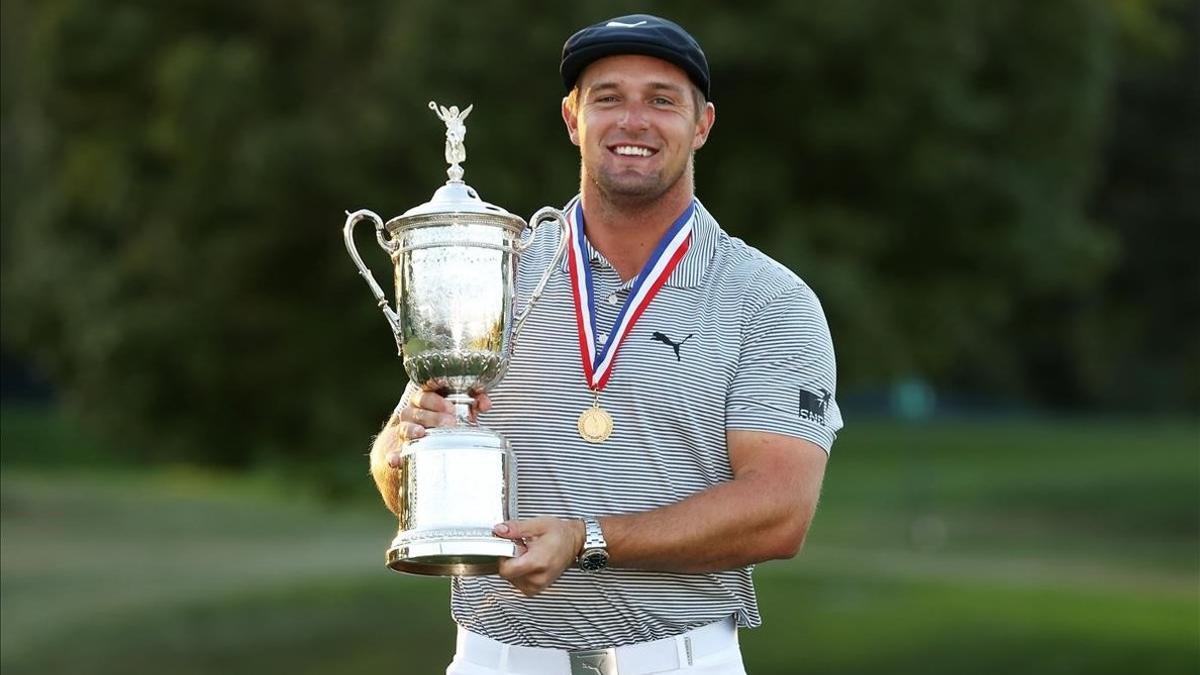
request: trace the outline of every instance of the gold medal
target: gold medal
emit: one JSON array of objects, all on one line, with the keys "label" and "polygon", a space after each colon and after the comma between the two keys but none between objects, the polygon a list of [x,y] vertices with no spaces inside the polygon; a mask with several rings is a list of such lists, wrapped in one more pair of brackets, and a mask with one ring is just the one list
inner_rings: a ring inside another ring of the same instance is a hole
[{"label": "gold medal", "polygon": [[592,407],[583,411],[579,417],[577,425],[581,437],[591,443],[601,443],[609,438],[613,430],[613,420],[610,414],[598,405],[598,399]]}]

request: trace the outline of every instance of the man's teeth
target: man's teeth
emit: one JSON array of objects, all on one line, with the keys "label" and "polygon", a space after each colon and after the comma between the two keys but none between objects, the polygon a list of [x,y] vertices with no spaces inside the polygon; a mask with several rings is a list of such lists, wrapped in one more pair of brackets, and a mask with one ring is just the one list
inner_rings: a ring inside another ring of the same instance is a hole
[{"label": "man's teeth", "polygon": [[649,157],[652,153],[649,149],[635,146],[617,146],[614,151],[619,155]]}]

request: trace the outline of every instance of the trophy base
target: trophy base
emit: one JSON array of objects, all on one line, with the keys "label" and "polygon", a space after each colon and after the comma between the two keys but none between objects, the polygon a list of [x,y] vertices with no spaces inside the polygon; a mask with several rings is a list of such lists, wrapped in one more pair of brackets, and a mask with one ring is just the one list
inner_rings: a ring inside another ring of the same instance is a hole
[{"label": "trophy base", "polygon": [[387,551],[387,566],[396,572],[430,576],[478,576],[498,573],[500,558],[514,557],[517,553],[515,542],[494,537],[482,538],[396,543]]},{"label": "trophy base", "polygon": [[499,559],[517,555],[517,543],[492,534],[493,525],[509,520],[513,512],[514,459],[506,439],[492,431],[476,426],[430,428],[425,436],[402,445],[399,530],[387,553],[387,566],[395,571],[429,576],[478,576],[498,573]]}]

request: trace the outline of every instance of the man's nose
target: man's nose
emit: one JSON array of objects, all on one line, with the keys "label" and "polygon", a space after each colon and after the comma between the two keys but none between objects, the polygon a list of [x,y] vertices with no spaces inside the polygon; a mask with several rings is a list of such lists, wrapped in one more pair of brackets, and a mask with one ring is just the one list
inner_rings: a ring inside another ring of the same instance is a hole
[{"label": "man's nose", "polygon": [[643,130],[648,127],[648,120],[643,107],[640,103],[632,102],[626,104],[623,109],[619,124],[622,129]]}]

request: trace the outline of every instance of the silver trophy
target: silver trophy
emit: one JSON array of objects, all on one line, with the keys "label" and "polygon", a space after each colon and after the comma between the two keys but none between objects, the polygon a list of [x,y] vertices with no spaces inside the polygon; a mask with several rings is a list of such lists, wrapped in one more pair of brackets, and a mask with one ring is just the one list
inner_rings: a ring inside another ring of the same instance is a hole
[{"label": "silver trophy", "polygon": [[[446,156],[449,180],[426,202],[385,223],[369,209],[348,213],[343,232],[347,251],[375,297],[394,334],[405,369],[414,384],[442,393],[456,407],[456,426],[429,429],[427,436],[403,444],[399,502],[399,532],[387,553],[387,565],[395,571],[427,575],[479,575],[496,573],[500,558],[515,556],[515,542],[492,535],[492,526],[510,518],[516,509],[515,459],[508,440],[468,419],[475,393],[486,391],[503,377],[519,331],[566,249],[568,224],[562,212],[548,207],[540,210],[528,221],[480,199],[476,191],[463,182],[465,119],[473,108],[441,107],[432,102],[428,105],[446,125]],[[541,277],[525,308],[514,314],[513,306],[517,258],[534,237],[522,238],[522,231],[546,222],[556,222],[562,230],[556,257]],[[397,303],[395,311],[359,255],[353,240],[354,226],[364,219],[374,223],[378,245],[389,254],[393,263]]]}]

